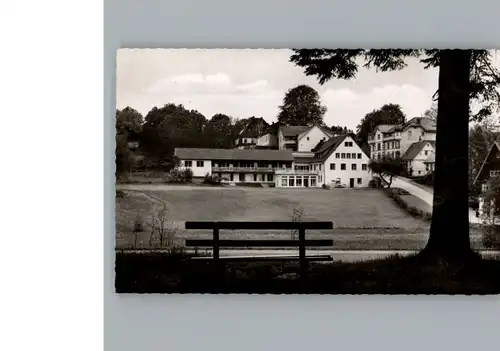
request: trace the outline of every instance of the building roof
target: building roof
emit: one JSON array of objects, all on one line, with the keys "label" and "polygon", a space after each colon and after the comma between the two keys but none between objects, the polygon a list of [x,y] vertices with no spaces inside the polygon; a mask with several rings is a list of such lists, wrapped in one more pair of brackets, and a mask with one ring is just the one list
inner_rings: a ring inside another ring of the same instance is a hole
[{"label": "building roof", "polygon": [[406,151],[401,158],[404,160],[413,160],[420,152],[424,147],[425,145],[430,144],[433,146],[435,145],[435,141],[419,141],[421,142],[416,142],[410,145],[410,146]]},{"label": "building roof", "polygon": [[341,135],[333,137],[327,141],[323,143],[315,153],[314,160],[313,162],[321,161],[321,162],[326,160],[341,144],[346,138],[350,136],[349,134],[343,134],[345,135]]},{"label": "building roof", "polygon": [[484,167],[488,161],[492,152],[496,147],[496,152],[500,151],[500,142],[498,141],[494,141],[490,149],[481,166],[474,180],[474,183],[476,183],[482,175]]},{"label": "building roof", "polygon": [[260,134],[261,136],[262,131],[266,129],[269,125],[262,117],[250,117],[247,121],[245,127],[240,131],[239,136],[239,137],[246,138],[257,138]]},{"label": "building roof", "polygon": [[271,134],[277,134],[278,132],[279,125],[278,122],[275,122],[273,123],[262,131],[262,133],[260,133],[259,137],[264,135]]},{"label": "building roof", "polygon": [[318,162],[318,160],[311,157],[294,157],[294,162],[299,163],[309,163]]},{"label": "building roof", "polygon": [[405,129],[411,126],[420,126],[426,131],[431,132],[435,132],[436,130],[436,122],[426,117],[413,117],[407,122],[403,125],[403,129]]},{"label": "building roof", "polygon": [[282,126],[280,129],[285,137],[297,136],[301,133],[311,128],[311,126]]},{"label": "building roof", "polygon": [[410,119],[410,120],[403,124],[382,124],[377,126],[371,134],[375,133],[377,129],[384,134],[402,130],[412,126],[418,126],[422,127],[425,131],[430,132],[436,132],[436,122],[433,120],[426,117],[414,117]]},{"label": "building roof", "polygon": [[221,149],[199,148],[176,148],[174,153],[177,158],[184,160],[227,160],[272,161],[293,161],[292,151],[288,150],[271,150],[249,149]]},{"label": "building roof", "polygon": [[305,129],[300,133],[298,134],[304,134],[304,135],[312,129],[312,128],[317,127],[324,133],[331,137],[331,136],[335,135],[334,134],[331,130],[324,126],[319,125],[315,124],[317,125],[306,126],[308,127]]},{"label": "building roof", "polygon": [[393,128],[397,127],[397,125],[381,124],[382,125],[378,125],[375,129],[374,131],[375,133],[377,129],[378,130],[382,133],[389,133]]}]

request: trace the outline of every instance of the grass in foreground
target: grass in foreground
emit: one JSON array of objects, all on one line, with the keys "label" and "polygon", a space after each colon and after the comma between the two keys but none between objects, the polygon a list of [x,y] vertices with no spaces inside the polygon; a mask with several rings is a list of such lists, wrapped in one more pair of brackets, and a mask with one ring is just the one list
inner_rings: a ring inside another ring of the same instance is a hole
[{"label": "grass in foreground", "polygon": [[320,294],[500,294],[500,260],[483,259],[473,266],[461,267],[443,263],[431,266],[422,266],[416,263],[415,256],[400,257],[394,256],[385,259],[368,261],[357,263],[344,263],[338,262],[323,264],[311,264],[306,279],[300,279],[298,264],[293,262],[279,263],[226,263],[224,270],[224,280],[218,285],[212,261],[204,261],[192,260],[184,254],[172,255],[157,253],[131,254],[116,252],[116,276],[115,285],[117,293],[269,293],[273,294],[292,293]]}]

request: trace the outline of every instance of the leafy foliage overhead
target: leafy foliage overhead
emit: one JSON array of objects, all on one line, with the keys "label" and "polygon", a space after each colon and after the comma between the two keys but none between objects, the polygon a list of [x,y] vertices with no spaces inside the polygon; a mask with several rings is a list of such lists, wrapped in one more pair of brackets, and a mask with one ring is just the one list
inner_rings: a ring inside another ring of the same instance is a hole
[{"label": "leafy foliage overhead", "polygon": [[[320,49],[294,49],[294,54],[290,57],[290,61],[303,68],[306,76],[317,76],[319,83],[323,84],[332,79],[350,79],[355,77],[358,71],[359,64],[356,60],[365,60],[364,68],[372,68],[384,72],[404,69],[407,65],[406,60],[410,58],[419,59],[425,68],[439,67],[440,61],[440,50],[436,49],[394,49],[366,50],[362,49],[352,50]],[[500,72],[491,63],[491,52],[487,50],[471,50],[470,71],[471,69],[469,96],[471,102],[475,102],[482,107],[477,111],[471,114],[472,119],[481,119],[497,111],[500,101],[500,93],[498,89],[500,82]],[[439,90],[435,94],[436,99],[438,96]]]}]

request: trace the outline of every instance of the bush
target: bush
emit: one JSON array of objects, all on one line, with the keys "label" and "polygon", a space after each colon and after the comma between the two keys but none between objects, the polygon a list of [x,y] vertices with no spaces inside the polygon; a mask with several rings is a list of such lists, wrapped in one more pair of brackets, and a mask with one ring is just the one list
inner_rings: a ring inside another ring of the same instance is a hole
[{"label": "bush", "polygon": [[373,179],[369,181],[369,187],[374,188],[382,188],[382,186],[381,179],[377,177],[378,178],[373,178]]},{"label": "bush", "polygon": [[484,225],[483,227],[482,244],[487,248],[500,248],[500,226],[498,225],[493,224],[489,225]]},{"label": "bush", "polygon": [[217,176],[211,175],[210,175],[207,173],[204,178],[203,183],[213,185],[220,185],[222,180],[222,178]]},{"label": "bush", "polygon": [[324,189],[330,189],[330,186],[326,184],[323,184],[322,187]]},{"label": "bush", "polygon": [[432,212],[426,212],[414,206],[409,206],[407,202],[401,197],[405,195],[411,195],[408,191],[398,188],[389,188],[385,190],[386,194],[393,199],[396,204],[404,210],[406,210],[411,216],[421,218],[427,221],[432,221]]},{"label": "bush", "polygon": [[126,193],[124,191],[120,190],[116,190],[116,198],[124,198],[126,197]]},{"label": "bush", "polygon": [[193,174],[192,170],[190,168],[182,169],[174,168],[168,172],[164,174],[164,179],[166,183],[190,183],[192,182]]}]

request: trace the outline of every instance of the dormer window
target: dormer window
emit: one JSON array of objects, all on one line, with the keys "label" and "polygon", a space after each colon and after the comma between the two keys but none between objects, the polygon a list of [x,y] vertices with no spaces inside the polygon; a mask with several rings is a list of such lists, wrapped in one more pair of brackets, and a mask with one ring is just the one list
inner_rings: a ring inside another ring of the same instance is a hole
[{"label": "dormer window", "polygon": [[378,141],[379,140],[380,140],[381,135],[379,133],[377,136]]}]

